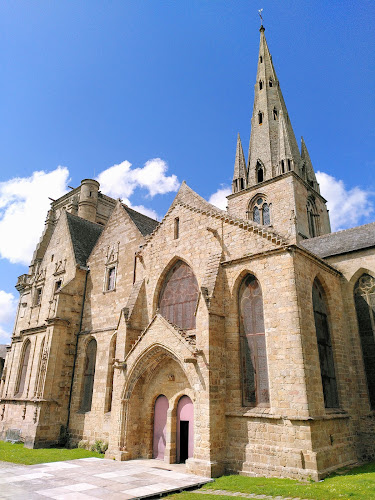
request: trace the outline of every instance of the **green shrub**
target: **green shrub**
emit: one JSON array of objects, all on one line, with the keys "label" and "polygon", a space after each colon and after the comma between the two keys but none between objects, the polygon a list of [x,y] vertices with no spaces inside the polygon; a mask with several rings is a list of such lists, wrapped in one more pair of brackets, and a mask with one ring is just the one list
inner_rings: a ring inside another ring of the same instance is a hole
[{"label": "green shrub", "polygon": [[91,451],[96,452],[103,454],[107,451],[108,447],[108,443],[105,442],[101,440],[96,440],[94,444],[91,447]]}]

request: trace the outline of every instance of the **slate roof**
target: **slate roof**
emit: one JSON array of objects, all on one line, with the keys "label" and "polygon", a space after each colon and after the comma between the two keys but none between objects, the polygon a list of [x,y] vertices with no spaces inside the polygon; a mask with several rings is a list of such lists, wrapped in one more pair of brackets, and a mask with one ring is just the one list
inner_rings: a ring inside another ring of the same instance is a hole
[{"label": "slate roof", "polygon": [[150,235],[160,223],[155,220],[132,209],[125,205],[122,205],[132,220],[143,236]]},{"label": "slate roof", "polygon": [[300,245],[318,256],[322,258],[348,253],[368,248],[375,247],[375,222],[372,223],[318,237],[305,240],[299,243]]},{"label": "slate roof", "polygon": [[87,260],[95,244],[103,230],[103,226],[74,215],[66,211],[69,230],[77,264],[85,267]]}]

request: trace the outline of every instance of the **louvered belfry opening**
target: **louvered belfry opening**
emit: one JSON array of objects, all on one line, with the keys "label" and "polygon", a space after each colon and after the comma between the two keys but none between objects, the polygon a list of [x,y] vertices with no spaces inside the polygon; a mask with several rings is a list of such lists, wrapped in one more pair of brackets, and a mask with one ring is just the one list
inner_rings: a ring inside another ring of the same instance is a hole
[{"label": "louvered belfry opening", "polygon": [[322,383],[325,407],[328,408],[336,408],[339,406],[334,362],[333,351],[329,327],[328,314],[326,303],[325,292],[319,281],[315,279],[312,293],[315,324],[318,348]]},{"label": "louvered belfry opening", "polygon": [[354,290],[354,296],[360,337],[367,384],[370,404],[372,409],[375,409],[375,278],[367,274],[363,274],[356,283]]},{"label": "louvered belfry opening", "polygon": [[244,406],[269,406],[269,384],[265,333],[263,307],[263,301],[261,287],[256,277],[250,274],[244,280],[240,288],[239,295],[240,328],[241,350],[241,359],[242,379],[243,401]]},{"label": "louvered belfry opening", "polygon": [[179,260],[173,266],[168,273],[166,277],[160,293],[159,304],[160,314],[173,324],[184,330],[196,329],[196,310],[199,290],[197,281],[191,268],[183,261]]}]

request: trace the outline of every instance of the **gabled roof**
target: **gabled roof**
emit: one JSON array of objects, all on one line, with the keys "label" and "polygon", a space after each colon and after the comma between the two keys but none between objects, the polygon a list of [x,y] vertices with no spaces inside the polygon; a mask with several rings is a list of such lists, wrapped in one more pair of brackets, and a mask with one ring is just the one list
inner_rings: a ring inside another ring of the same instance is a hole
[{"label": "gabled roof", "polygon": [[98,238],[103,230],[103,226],[74,215],[66,211],[67,220],[76,261],[77,265],[85,266],[88,258]]},{"label": "gabled roof", "polygon": [[267,226],[264,226],[253,221],[240,219],[233,216],[226,211],[220,209],[208,202],[195,192],[183,181],[177,194],[169,209],[163,218],[161,222],[151,234],[146,238],[146,242],[143,246],[144,249],[156,234],[163,223],[167,219],[174,208],[178,205],[196,213],[200,213],[212,218],[219,219],[226,223],[237,226],[245,231],[252,232],[272,242],[277,245],[287,245],[287,241],[283,237]]},{"label": "gabled roof", "polygon": [[375,247],[375,222],[353,228],[305,240],[299,243],[302,247],[322,258],[348,253],[368,248]]},{"label": "gabled roof", "polygon": [[126,205],[122,205],[125,210],[143,236],[151,234],[156,228],[159,224],[159,222],[130,208]]}]

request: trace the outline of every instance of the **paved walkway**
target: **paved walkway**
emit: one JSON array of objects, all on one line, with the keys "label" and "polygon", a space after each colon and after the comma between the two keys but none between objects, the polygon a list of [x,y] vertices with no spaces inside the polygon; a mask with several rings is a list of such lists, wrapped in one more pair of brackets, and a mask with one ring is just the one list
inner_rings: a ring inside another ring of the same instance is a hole
[{"label": "paved walkway", "polygon": [[122,462],[92,457],[91,458],[41,464],[29,466],[13,464],[2,462],[0,466],[0,499],[25,500],[44,499],[49,498],[61,500],[84,500],[93,499],[122,500],[151,497],[200,486],[212,480],[207,478],[184,473],[186,467],[182,464],[172,465],[156,460],[134,460]]}]

